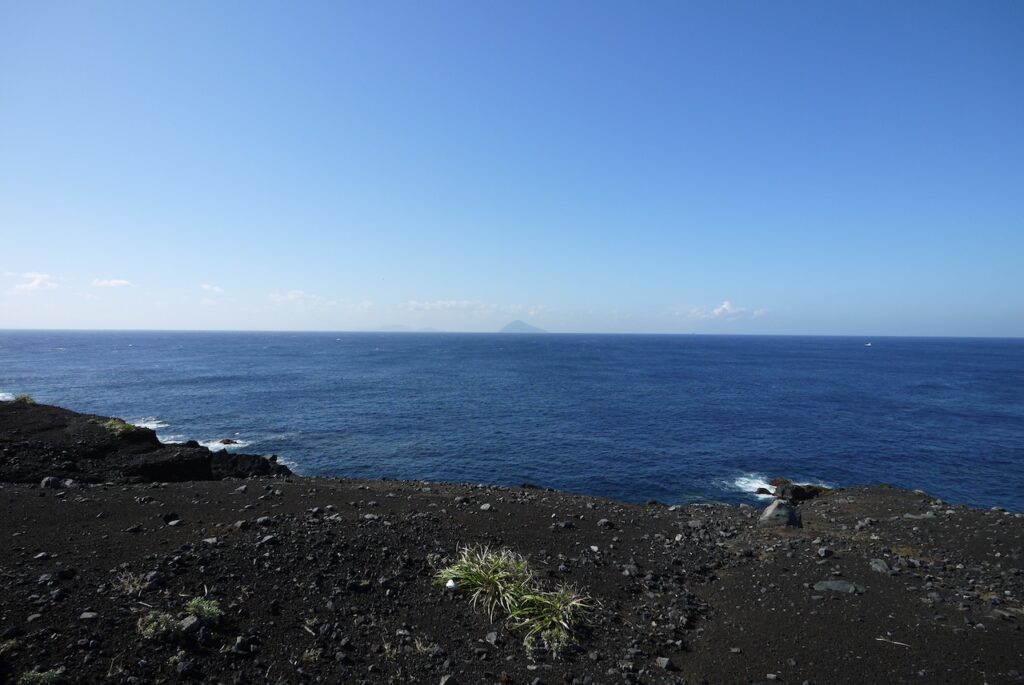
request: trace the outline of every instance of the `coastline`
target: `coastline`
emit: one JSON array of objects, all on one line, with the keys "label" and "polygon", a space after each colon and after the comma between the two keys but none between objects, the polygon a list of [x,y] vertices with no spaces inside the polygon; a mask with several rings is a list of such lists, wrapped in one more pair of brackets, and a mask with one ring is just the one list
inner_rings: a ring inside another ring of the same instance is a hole
[{"label": "coastline", "polygon": [[[66,682],[339,682],[512,683],[950,682],[1020,682],[1024,671],[1024,557],[1024,515],[947,504],[925,494],[881,486],[843,488],[795,503],[802,526],[759,527],[759,510],[745,505],[638,505],[541,489],[401,481],[358,481],[247,473],[142,483],[136,475],[82,481],[103,471],[94,452],[69,485],[63,471],[43,488],[41,479],[0,483],[0,680],[63,668]],[[513,550],[527,558],[543,583],[569,582],[595,600],[595,610],[559,657],[525,649],[522,632],[434,583],[435,571],[464,544]],[[215,599],[225,614],[218,622],[161,641],[139,637],[138,620],[156,609],[183,619],[182,602],[191,596]],[[10,424],[3,426],[0,475],[30,439],[12,440]],[[43,431],[28,452],[49,441],[47,468],[72,445]],[[131,466],[117,440],[111,465]]]}]

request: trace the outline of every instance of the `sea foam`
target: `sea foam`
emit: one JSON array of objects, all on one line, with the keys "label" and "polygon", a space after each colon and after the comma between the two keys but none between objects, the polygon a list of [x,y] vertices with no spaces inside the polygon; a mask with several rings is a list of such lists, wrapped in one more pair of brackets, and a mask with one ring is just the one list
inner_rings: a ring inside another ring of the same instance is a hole
[{"label": "sea foam", "polygon": [[[761,474],[752,473],[748,473],[740,476],[733,480],[731,484],[732,488],[744,492],[751,494],[759,498],[766,499],[772,499],[772,494],[758,494],[757,490],[762,488],[774,493],[774,487],[768,481],[767,477]],[[727,481],[726,485],[730,485]]]},{"label": "sea foam", "polygon": [[129,422],[136,426],[150,429],[155,431],[169,426],[166,422],[156,417],[150,416],[146,416]]}]

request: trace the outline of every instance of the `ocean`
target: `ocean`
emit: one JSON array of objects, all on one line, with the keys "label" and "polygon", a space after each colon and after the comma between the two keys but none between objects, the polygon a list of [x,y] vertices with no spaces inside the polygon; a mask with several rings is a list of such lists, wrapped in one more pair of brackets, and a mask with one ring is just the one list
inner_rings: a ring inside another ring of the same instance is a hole
[{"label": "ocean", "polygon": [[774,476],[835,486],[884,482],[923,490],[951,502],[1024,510],[1024,339],[977,339],[717,336],[345,333],[0,331],[0,399],[22,394],[82,412],[115,415],[155,429],[164,441],[198,440],[214,447],[224,438],[238,440],[237,451],[275,455],[303,475],[534,485],[624,500],[756,502],[752,491]]}]

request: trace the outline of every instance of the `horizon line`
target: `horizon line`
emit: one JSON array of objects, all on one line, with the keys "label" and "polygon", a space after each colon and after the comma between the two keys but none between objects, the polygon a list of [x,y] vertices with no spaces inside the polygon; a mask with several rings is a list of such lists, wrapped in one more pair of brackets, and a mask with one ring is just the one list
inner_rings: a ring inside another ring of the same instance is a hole
[{"label": "horizon line", "polygon": [[12,328],[0,327],[0,333],[36,332],[41,333],[217,333],[302,334],[389,334],[412,335],[491,335],[507,337],[584,336],[647,336],[676,337],[778,337],[856,338],[870,341],[874,339],[976,339],[999,340],[1024,340],[1024,336],[970,335],[855,334],[801,333],[727,333],[705,332],[590,332],[556,331],[524,332],[436,330],[397,330],[375,329],[342,330],[332,329],[200,329],[178,328]]}]

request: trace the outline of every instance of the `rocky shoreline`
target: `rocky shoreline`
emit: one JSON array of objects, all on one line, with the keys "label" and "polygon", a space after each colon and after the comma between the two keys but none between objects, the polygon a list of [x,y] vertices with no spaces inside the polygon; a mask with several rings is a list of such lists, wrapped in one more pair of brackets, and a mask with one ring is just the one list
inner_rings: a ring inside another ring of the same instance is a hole
[{"label": "rocky shoreline", "polygon": [[[749,506],[629,504],[538,489],[421,482],[332,480],[298,477],[269,459],[209,451],[195,444],[161,445],[150,431],[122,427],[113,419],[26,403],[4,402],[0,412],[0,682],[443,683],[931,683],[1024,683],[1024,517],[1019,513],[950,505],[924,493],[877,486],[801,494],[781,484],[769,514]],[[592,600],[592,609],[557,656],[525,645],[522,631],[436,582],[436,574],[467,544],[512,551],[527,559],[541,584],[569,583]]]}]

